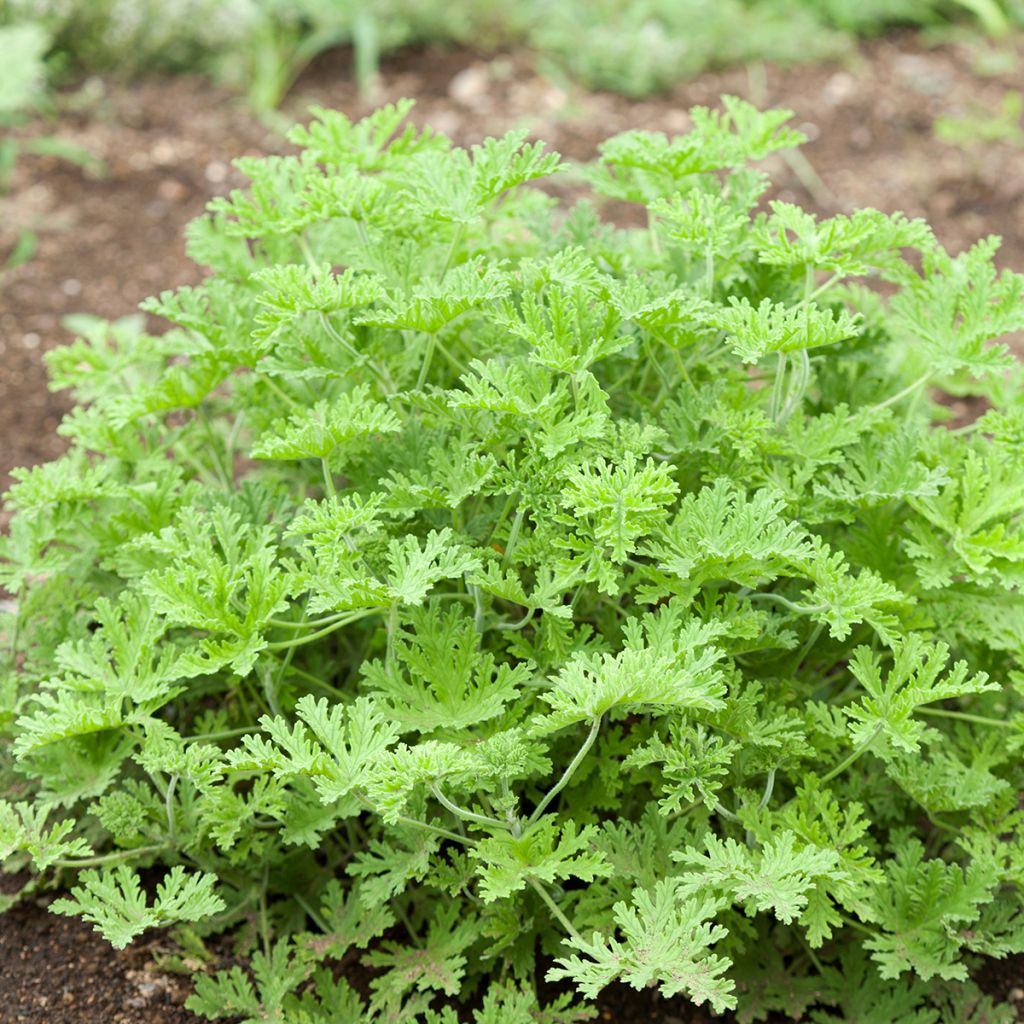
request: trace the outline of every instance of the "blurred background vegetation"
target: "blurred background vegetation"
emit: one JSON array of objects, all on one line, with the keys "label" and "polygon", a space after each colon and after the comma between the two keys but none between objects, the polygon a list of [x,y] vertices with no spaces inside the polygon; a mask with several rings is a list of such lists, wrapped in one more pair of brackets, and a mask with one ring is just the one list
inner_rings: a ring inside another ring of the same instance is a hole
[{"label": "blurred background vegetation", "polygon": [[242,91],[257,111],[275,109],[303,69],[319,54],[340,46],[352,46],[356,76],[364,92],[371,91],[381,57],[405,45],[426,43],[468,44],[485,52],[511,47],[529,49],[546,73],[566,76],[586,87],[640,97],[667,88],[706,69],[760,60],[783,64],[843,56],[862,38],[904,25],[942,32],[973,23],[995,38],[1024,23],[1024,0],[521,0],[512,4],[489,0],[49,0],[0,0],[0,117],[25,104],[42,102],[42,84],[89,72],[128,77],[151,71],[199,70]]}]

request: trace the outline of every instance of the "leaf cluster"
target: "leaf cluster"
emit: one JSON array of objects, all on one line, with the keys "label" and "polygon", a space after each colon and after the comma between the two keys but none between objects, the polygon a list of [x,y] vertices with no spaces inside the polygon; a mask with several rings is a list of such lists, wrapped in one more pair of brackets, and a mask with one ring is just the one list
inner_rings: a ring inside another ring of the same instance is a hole
[{"label": "leaf cluster", "polygon": [[[997,1020],[969,980],[975,958],[1024,950],[1024,768],[1024,458],[1021,371],[999,339],[1024,327],[1024,277],[994,268],[995,239],[950,256],[923,223],[870,211],[821,221],[787,204],[757,205],[766,181],[752,163],[800,141],[785,112],[763,113],[731,97],[720,111],[694,109],[692,133],[676,138],[632,132],[610,139],[587,175],[593,195],[568,208],[535,184],[561,173],[561,160],[516,132],[465,151],[407,122],[409,103],[383,109],[358,124],[327,110],[293,134],[300,155],[241,162],[253,184],[215,202],[187,235],[206,280],[147,302],[169,325],[152,337],[140,321],[84,324],[83,338],[49,357],[54,380],[79,402],[62,424],[69,454],[15,477],[0,581],[18,600],[0,624],[6,666],[0,681],[0,854],[9,868],[70,887],[54,910],[83,916],[119,946],[149,927],[173,925],[190,944],[230,931],[250,966],[198,975],[192,1007],[212,1019],[455,1023],[457,1002],[479,1023],[587,1020],[590,1000],[613,980],[689,999],[753,1022],[776,1012],[815,1019]],[[952,427],[940,388],[987,403],[984,417]],[[614,227],[600,219],[605,200],[638,204],[644,228]],[[374,975],[366,999],[337,978],[355,957]],[[538,999],[539,964],[563,995]]]}]

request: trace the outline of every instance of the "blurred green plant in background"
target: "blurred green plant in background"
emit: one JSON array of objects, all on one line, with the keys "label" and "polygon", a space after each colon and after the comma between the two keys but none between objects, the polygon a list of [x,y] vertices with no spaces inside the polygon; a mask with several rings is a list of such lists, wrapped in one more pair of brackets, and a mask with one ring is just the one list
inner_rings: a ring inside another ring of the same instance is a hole
[{"label": "blurred green plant in background", "polygon": [[993,112],[975,109],[964,115],[941,115],[935,122],[935,134],[940,140],[967,150],[989,143],[1007,143],[1024,147],[1024,130],[1021,123],[1024,112],[1024,98],[1019,91],[1012,90],[1005,93],[998,108]]},{"label": "blurred green plant in background", "polygon": [[874,35],[896,25],[943,26],[968,16],[994,37],[1024,23],[1024,0],[739,0],[525,0],[513,5],[484,0],[83,0],[0,0],[0,25],[28,24],[53,40],[49,50],[71,68],[131,75],[150,70],[203,70],[243,90],[257,111],[276,108],[303,69],[321,53],[343,45],[353,47],[354,70],[363,93],[371,92],[381,56],[405,45],[434,42],[467,43],[488,49],[519,45],[532,49],[547,69],[558,69],[590,88],[610,89],[635,98],[668,87],[706,68],[763,59],[784,63],[840,56],[858,36]]},{"label": "blurred green plant in background", "polygon": [[[67,160],[94,171],[101,170],[101,163],[82,147],[52,134],[17,135],[14,130],[24,123],[32,113],[48,111],[46,54],[51,49],[51,38],[42,24],[25,22],[0,27],[0,125],[0,196],[8,191],[18,155],[23,151]],[[9,252],[0,252],[0,284],[4,273],[32,258],[37,246],[36,234],[31,229],[22,229],[16,233]]]}]

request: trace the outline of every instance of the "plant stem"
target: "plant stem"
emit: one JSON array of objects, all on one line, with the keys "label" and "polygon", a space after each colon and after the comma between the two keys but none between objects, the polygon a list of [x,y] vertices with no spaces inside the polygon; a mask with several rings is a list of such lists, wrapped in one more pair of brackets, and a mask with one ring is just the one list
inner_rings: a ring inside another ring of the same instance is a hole
[{"label": "plant stem", "polygon": [[517,542],[525,514],[525,507],[520,505],[513,520],[502,561],[502,567],[507,566]]},{"label": "plant stem", "polygon": [[198,734],[182,737],[182,743],[188,743],[206,741],[215,741],[232,738],[252,733],[259,731],[254,727],[243,727],[239,728],[204,734]]},{"label": "plant stem", "polygon": [[84,868],[114,863],[162,851],[168,849],[168,844],[162,843],[109,853],[92,857],[80,858],[57,859],[52,862],[52,866],[60,868]]},{"label": "plant stem", "polygon": [[457,227],[452,238],[441,273],[441,280],[443,281],[451,267],[456,252],[463,239],[465,229],[465,225],[460,223]]},{"label": "plant stem", "polygon": [[738,815],[728,809],[717,800],[714,806],[714,812],[730,821],[741,824],[741,820]]},{"label": "plant stem", "polygon": [[922,706],[917,708],[917,713],[936,717],[940,717],[1007,729],[1014,729],[1016,725],[1009,721],[957,711],[938,708],[931,708]]},{"label": "plant stem", "polygon": [[591,728],[583,744],[559,780],[548,792],[537,806],[531,815],[528,823],[532,825],[538,820],[552,801],[565,787],[571,779],[596,740],[602,720],[603,715],[598,715],[592,721]]},{"label": "plant stem", "polygon": [[760,592],[743,595],[748,600],[772,600],[799,614],[809,615],[825,611],[829,606],[824,604],[809,606],[797,604],[780,594],[772,592]]},{"label": "plant stem", "polygon": [[777,358],[777,362],[770,402],[769,417],[774,422],[778,421],[780,415],[785,381],[787,370],[787,354],[779,351]]},{"label": "plant stem", "polygon": [[544,902],[553,915],[572,938],[578,942],[583,942],[582,937],[573,925],[557,905],[554,900],[541,883],[531,876],[527,876],[527,880]]},{"label": "plant stem", "polygon": [[337,496],[332,474],[328,466],[326,458],[321,458],[321,465],[325,488],[327,495],[332,501],[336,501]]},{"label": "plant stem", "polygon": [[875,937],[876,933],[871,929],[864,925],[860,922],[844,914],[839,914],[844,924],[858,931],[867,936]]},{"label": "plant stem", "polygon": [[381,609],[374,608],[362,610],[357,614],[348,616],[337,620],[332,624],[317,632],[285,641],[270,643],[264,648],[269,651],[285,650],[289,648],[303,645],[318,640],[344,626],[360,620],[379,611]]},{"label": "plant stem", "polygon": [[920,377],[909,385],[887,399],[871,407],[875,411],[887,408],[915,392],[920,388],[928,383],[936,374],[936,370],[932,369],[926,372]]},{"label": "plant stem", "polygon": [[[467,837],[435,825],[398,814],[394,819],[395,823],[417,828],[437,834],[443,837],[460,843],[464,845],[475,846],[475,841]],[[377,808],[362,791],[356,789],[352,791],[353,795],[373,813],[379,813]]]},{"label": "plant stem", "polygon": [[869,749],[882,730],[882,725],[878,724],[872,734],[866,741],[856,748],[841,762],[828,773],[819,780],[826,783],[841,774],[849,767],[863,754]]},{"label": "plant stem", "polygon": [[315,620],[284,620],[271,617],[263,620],[265,624],[282,629],[298,629],[317,628],[333,624],[349,613],[337,613]]},{"label": "plant stem", "polygon": [[436,339],[434,334],[430,333],[427,338],[427,342],[423,360],[416,383],[416,390],[421,390],[425,384],[436,346]]},{"label": "plant stem", "polygon": [[294,898],[301,908],[320,930],[326,934],[331,931],[323,917],[308,903],[301,894],[293,893]]},{"label": "plant stem", "polygon": [[165,810],[168,827],[168,844],[172,847],[177,846],[177,836],[176,817],[174,807],[174,793],[179,777],[175,775],[170,778],[165,796]]},{"label": "plant stem", "polygon": [[12,632],[10,650],[10,656],[12,668],[17,668],[17,651],[20,635],[22,615],[22,610],[26,593],[26,584],[22,582],[15,602],[14,621]]},{"label": "plant stem", "polygon": [[430,782],[429,787],[436,799],[447,809],[457,817],[490,827],[497,827],[507,831],[511,830],[506,823],[494,818],[471,811],[456,804],[447,797],[436,782]]},{"label": "plant stem", "polygon": [[301,404],[295,399],[284,391],[273,379],[270,375],[264,374],[261,378],[261,382],[263,383],[289,406],[296,409],[300,408]]}]

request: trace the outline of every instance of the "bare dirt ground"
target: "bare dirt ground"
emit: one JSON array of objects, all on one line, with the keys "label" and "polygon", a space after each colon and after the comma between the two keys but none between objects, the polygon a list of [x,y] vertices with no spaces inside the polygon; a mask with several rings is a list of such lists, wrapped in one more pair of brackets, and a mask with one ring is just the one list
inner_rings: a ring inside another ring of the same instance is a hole
[{"label": "bare dirt ground", "polygon": [[[535,74],[527,57],[513,53],[490,60],[470,51],[411,50],[385,64],[377,96],[370,101],[356,95],[346,53],[327,55],[301,80],[285,107],[283,122],[300,118],[312,102],[358,114],[405,95],[419,99],[415,117],[467,144],[521,125],[571,159],[588,160],[604,137],[627,128],[685,131],[689,106],[713,103],[723,91],[796,111],[796,124],[810,136],[805,164],[774,163],[777,195],[828,215],[866,205],[928,218],[945,246],[958,251],[986,233],[1004,236],[1003,265],[1024,270],[1024,165],[1019,148],[999,142],[966,152],[936,140],[932,125],[939,114],[994,113],[1007,89],[1021,88],[1024,44],[1020,39],[1000,57],[963,43],[926,49],[912,34],[870,44],[852,64],[780,70],[754,68],[704,76],[664,96],[638,103],[607,94],[584,94]],[[237,155],[287,150],[283,137],[254,118],[236,98],[197,78],[183,77],[126,85],[105,84],[101,100],[32,130],[54,132],[89,149],[106,167],[98,178],[48,158],[22,158],[9,195],[0,198],[0,265],[22,229],[38,233],[39,252],[0,283],[0,492],[12,467],[52,459],[64,448],[56,428],[68,402],[46,389],[42,354],[74,337],[62,324],[63,317],[81,311],[111,319],[132,314],[142,299],[165,288],[196,282],[201,273],[184,258],[183,227],[214,196],[243,183],[228,162]],[[197,1020],[181,1007],[188,985],[152,969],[151,958],[160,937],[118,955],[83,924],[46,914],[44,902],[29,901],[0,918],[0,1023],[27,1024],[181,1024]],[[601,1005],[599,1021],[696,1024],[710,1020],[684,1003],[612,988]],[[1024,962],[993,963],[980,976],[994,996],[1024,1000]]]}]

